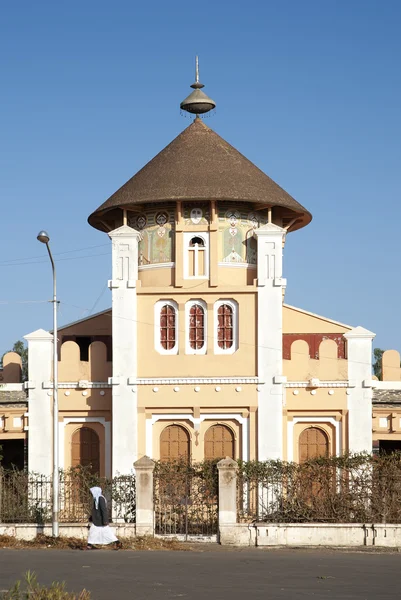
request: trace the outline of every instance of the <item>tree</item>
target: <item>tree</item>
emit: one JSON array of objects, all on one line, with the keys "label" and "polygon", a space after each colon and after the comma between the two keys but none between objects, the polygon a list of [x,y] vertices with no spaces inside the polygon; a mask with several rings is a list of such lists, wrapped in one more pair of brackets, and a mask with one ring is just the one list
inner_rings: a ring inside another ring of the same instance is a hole
[{"label": "tree", "polygon": [[373,372],[376,377],[380,380],[382,380],[382,358],[384,351],[384,350],[377,348],[376,347],[373,351],[374,360],[373,365]]},{"label": "tree", "polygon": [[[11,351],[16,353],[20,355],[22,363],[22,381],[28,380],[28,350],[23,341],[19,340],[20,341],[15,342],[13,346],[12,350],[7,351],[6,353]],[[4,357],[4,353],[2,359],[2,361]]]}]

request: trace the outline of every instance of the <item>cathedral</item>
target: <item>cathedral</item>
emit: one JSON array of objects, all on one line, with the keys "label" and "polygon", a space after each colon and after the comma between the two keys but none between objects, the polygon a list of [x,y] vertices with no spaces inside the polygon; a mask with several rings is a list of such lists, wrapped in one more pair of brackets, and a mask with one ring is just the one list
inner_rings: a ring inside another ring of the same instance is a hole
[{"label": "cathedral", "polygon": [[[372,378],[371,362],[373,333],[362,327],[344,324],[285,303],[286,280],[283,265],[286,239],[311,222],[312,214],[238,151],[204,123],[201,116],[216,106],[203,90],[197,74],[192,93],[180,105],[194,117],[190,125],[88,217],[88,223],[112,241],[111,309],[58,328],[59,461],[61,469],[85,463],[104,476],[132,472],[134,462],[143,455],[164,460],[183,456],[195,461],[228,456],[244,460],[280,459],[297,462],[315,456],[372,450],[372,402],[375,383]],[[29,352],[28,401],[22,417],[23,434],[28,440],[27,460],[30,471],[52,474],[52,334],[40,329],[26,336]],[[378,424],[383,417],[383,402],[376,418]]]}]

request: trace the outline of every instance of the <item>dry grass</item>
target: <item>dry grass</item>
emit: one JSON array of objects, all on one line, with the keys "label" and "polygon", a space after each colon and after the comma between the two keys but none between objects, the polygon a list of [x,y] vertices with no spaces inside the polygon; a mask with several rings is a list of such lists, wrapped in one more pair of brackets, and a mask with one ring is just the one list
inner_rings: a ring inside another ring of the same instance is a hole
[{"label": "dry grass", "polygon": [[[86,540],[75,538],[60,537],[56,538],[39,534],[34,540],[21,540],[11,536],[0,535],[0,548],[27,549],[68,549],[81,550],[86,547]],[[184,551],[190,550],[189,546],[174,539],[169,539],[155,538],[151,536],[145,536],[134,538],[121,538],[122,546],[122,550],[153,551],[157,550]],[[101,547],[103,550],[114,550],[114,545]]]}]

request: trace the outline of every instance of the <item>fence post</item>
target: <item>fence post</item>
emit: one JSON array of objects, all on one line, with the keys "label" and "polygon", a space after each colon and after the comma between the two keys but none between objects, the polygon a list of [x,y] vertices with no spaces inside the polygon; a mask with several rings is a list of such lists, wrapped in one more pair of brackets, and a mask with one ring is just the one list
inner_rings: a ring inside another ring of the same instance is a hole
[{"label": "fence post", "polygon": [[136,536],[150,535],[154,535],[154,510],[153,487],[153,472],[156,464],[148,456],[144,456],[134,463],[136,475]]},{"label": "fence post", "polygon": [[219,525],[231,525],[237,523],[237,472],[238,466],[237,462],[230,458],[226,457],[217,463],[219,478]]}]

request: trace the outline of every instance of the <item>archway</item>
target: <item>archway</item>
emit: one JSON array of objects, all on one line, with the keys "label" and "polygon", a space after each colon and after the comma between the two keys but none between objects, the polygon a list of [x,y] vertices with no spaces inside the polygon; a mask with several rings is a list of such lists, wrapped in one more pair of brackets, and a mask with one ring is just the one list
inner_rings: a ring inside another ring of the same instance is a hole
[{"label": "archway", "polygon": [[204,443],[204,453],[205,459],[213,459],[229,457],[234,459],[235,455],[235,444],[234,435],[230,428],[225,425],[217,424],[212,426],[206,431]]},{"label": "archway", "polygon": [[160,460],[167,461],[181,459],[190,459],[190,437],[188,431],[183,426],[177,425],[171,425],[166,427],[165,427],[160,436]]},{"label": "archway", "polygon": [[79,465],[86,467],[90,467],[91,472],[97,475],[100,471],[100,446],[98,434],[93,429],[86,427],[82,427],[75,431],[72,437],[72,458],[71,463],[73,468]]},{"label": "archway", "polygon": [[329,440],[327,434],[322,429],[315,427],[308,427],[302,431],[299,437],[299,462],[301,463],[313,458],[329,456]]}]

